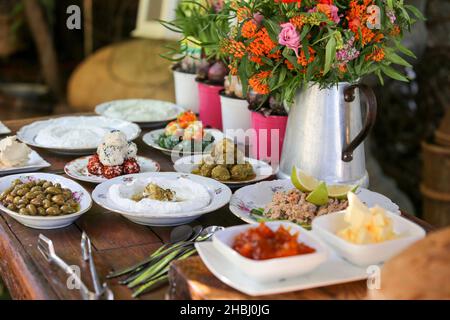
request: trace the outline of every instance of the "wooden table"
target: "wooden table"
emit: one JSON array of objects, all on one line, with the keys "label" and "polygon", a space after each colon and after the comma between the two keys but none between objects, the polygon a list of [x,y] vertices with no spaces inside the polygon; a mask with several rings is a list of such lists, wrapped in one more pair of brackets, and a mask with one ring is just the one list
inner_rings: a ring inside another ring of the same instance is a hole
[{"label": "wooden table", "polygon": [[[68,290],[66,285],[67,275],[55,266],[49,264],[38,251],[36,246],[39,233],[41,233],[53,240],[57,253],[71,265],[76,265],[80,267],[83,281],[91,287],[90,274],[86,263],[81,260],[80,242],[82,230],[86,231],[91,238],[94,249],[94,255],[99,274],[103,280],[110,271],[123,268],[138,262],[149,256],[156,249],[168,240],[171,228],[153,227],[148,227],[135,224],[116,214],[108,211],[94,204],[91,210],[85,214],[72,225],[66,228],[57,230],[34,230],[20,224],[5,214],[0,214],[0,275],[8,288],[13,299],[81,299],[78,290]],[[208,214],[195,221],[193,224],[230,226],[243,223],[230,212],[227,206],[215,212]],[[137,141],[139,154],[152,158],[160,163],[162,171],[174,171],[169,157],[145,145],[139,137]],[[53,165],[45,171],[61,174],[65,163],[74,158],[70,156],[62,156],[39,149],[38,152]],[[349,285],[336,286],[329,294],[323,294],[326,290],[307,290],[298,298],[317,297],[339,298],[346,292],[351,293],[355,288],[349,290]],[[108,283],[113,290],[116,299],[131,299],[131,291],[125,287],[118,284],[115,279]],[[23,119],[25,120],[6,121],[5,125],[15,132],[21,127],[32,122],[37,119]],[[167,286],[140,297],[143,299],[164,299],[167,291]],[[431,226],[410,216],[430,231]],[[82,183],[89,191],[96,186],[88,183]],[[178,296],[173,298],[197,298],[189,295]],[[212,296],[201,296],[198,298],[215,298]],[[210,283],[213,278],[202,278]],[[203,267],[199,262],[199,270]],[[316,292],[322,292],[319,297]],[[217,285],[221,288],[226,285]],[[342,292],[341,296],[335,293]]]}]

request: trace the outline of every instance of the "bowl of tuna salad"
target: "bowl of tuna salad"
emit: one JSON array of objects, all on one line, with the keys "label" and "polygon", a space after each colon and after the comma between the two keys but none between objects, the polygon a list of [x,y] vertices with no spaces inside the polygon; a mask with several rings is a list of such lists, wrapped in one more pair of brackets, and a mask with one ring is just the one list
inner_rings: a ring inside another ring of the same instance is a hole
[{"label": "bowl of tuna salad", "polygon": [[[310,194],[297,189],[289,180],[275,180],[271,181],[266,181],[244,187],[236,191],[232,197],[230,203],[230,208],[231,212],[241,219],[248,223],[258,223],[264,221],[291,221],[309,229],[314,218],[324,215],[344,210],[348,207],[348,203],[347,199],[328,198],[325,204],[319,205],[311,203],[307,199]],[[364,188],[359,188],[356,192],[361,200],[370,207],[378,205],[389,211],[400,214],[399,207],[388,198],[380,194]]]}]

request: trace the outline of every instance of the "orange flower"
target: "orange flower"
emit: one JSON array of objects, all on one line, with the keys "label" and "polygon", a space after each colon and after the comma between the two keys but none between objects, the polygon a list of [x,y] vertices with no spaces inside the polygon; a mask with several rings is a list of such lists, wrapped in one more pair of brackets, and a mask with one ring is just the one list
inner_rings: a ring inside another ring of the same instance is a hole
[{"label": "orange flower", "polygon": [[290,19],[290,23],[292,23],[296,28],[300,29],[302,28],[304,24],[304,20],[302,16],[296,16]]},{"label": "orange flower", "polygon": [[338,68],[341,73],[345,73],[347,70],[347,65],[345,64],[340,64],[338,67]]},{"label": "orange flower", "polygon": [[290,61],[286,59],[284,62],[286,65],[289,71],[290,69],[291,71],[294,70],[294,66]]},{"label": "orange flower", "polygon": [[267,28],[261,28],[256,34],[253,41],[249,44],[248,49],[249,52],[256,56],[265,56],[269,55],[271,51],[275,48],[277,44],[273,42],[268,33],[266,29]]},{"label": "orange flower", "polygon": [[262,61],[261,57],[256,56],[252,55],[251,54],[249,59],[251,59],[249,60],[259,65],[263,65],[264,63]]},{"label": "orange flower", "polygon": [[379,43],[380,42],[384,39],[384,35],[382,33],[378,33],[374,38],[373,40],[375,43]]},{"label": "orange flower", "polygon": [[397,36],[399,35],[401,31],[399,26],[397,25],[395,25],[392,30],[391,30],[389,34],[392,36]]},{"label": "orange flower", "polygon": [[300,50],[299,56],[298,58],[298,62],[301,66],[306,67],[308,64],[313,62],[315,58],[315,51],[312,47],[308,47],[309,55],[310,56],[308,60],[307,61],[306,56],[303,50]]},{"label": "orange flower", "polygon": [[249,84],[254,91],[259,94],[268,94],[271,92],[267,83],[267,79],[270,75],[272,71],[263,71],[261,72],[256,74],[252,76],[249,80]]},{"label": "orange flower", "polygon": [[[375,34],[372,30],[367,27],[366,23],[369,17],[370,17],[367,13],[367,7],[372,4],[373,4],[373,0],[364,0],[363,4],[359,4],[359,0],[352,0],[350,3],[350,9],[347,13],[346,18],[348,21],[349,29],[353,31],[357,40],[361,40],[363,46],[371,42],[375,36]],[[359,30],[361,30],[362,40],[360,37]]]},{"label": "orange flower", "polygon": [[383,49],[378,47],[375,47],[374,51],[370,54],[365,57],[365,59],[366,61],[371,60],[377,62],[379,62],[383,60],[385,56],[385,53]]},{"label": "orange flower", "polygon": [[246,48],[244,44],[244,43],[237,41],[233,39],[228,39],[230,40],[226,40],[226,42],[222,47],[222,52],[227,53],[228,53],[234,56],[235,58],[240,59],[245,55]]},{"label": "orange flower", "polygon": [[237,65],[231,64],[229,64],[228,67],[230,71],[231,76],[232,75],[236,75],[238,74],[238,70],[236,66]]},{"label": "orange flower", "polygon": [[254,37],[257,31],[257,27],[258,28],[255,22],[251,20],[246,22],[245,22],[242,27],[242,36],[245,38],[249,39]]},{"label": "orange flower", "polygon": [[240,7],[237,11],[236,16],[237,14],[237,20],[240,22],[251,17],[251,10],[247,7]]}]

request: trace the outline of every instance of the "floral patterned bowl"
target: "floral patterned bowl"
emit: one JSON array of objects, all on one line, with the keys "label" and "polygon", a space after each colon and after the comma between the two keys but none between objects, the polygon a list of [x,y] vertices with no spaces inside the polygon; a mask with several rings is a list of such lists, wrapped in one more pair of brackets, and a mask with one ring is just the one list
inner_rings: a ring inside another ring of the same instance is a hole
[{"label": "floral patterned bowl", "polygon": [[[232,193],[229,187],[213,179],[203,177],[191,174],[185,174],[174,172],[150,172],[123,176],[108,180],[97,186],[92,193],[92,197],[95,202],[102,207],[113,212],[118,213],[127,219],[138,224],[152,226],[174,226],[188,223],[196,219],[205,214],[213,212],[223,207],[229,203]],[[186,210],[182,212],[172,213],[168,214],[164,213],[159,213],[154,211],[146,213],[130,212],[123,209],[115,204],[111,199],[108,193],[111,186],[119,184],[127,184],[131,183],[137,179],[145,179],[148,178],[162,178],[170,180],[176,180],[180,178],[188,179],[204,186],[210,195],[210,203],[206,206],[197,210],[190,211]]]},{"label": "floral patterned bowl", "polygon": [[55,183],[60,183],[62,187],[70,189],[73,193],[74,197],[80,206],[80,210],[73,214],[58,216],[30,216],[22,215],[8,209],[0,204],[0,210],[2,211],[20,223],[28,227],[36,229],[53,229],[62,228],[70,225],[82,215],[90,209],[92,205],[92,200],[89,193],[80,185],[74,181],[58,175],[43,173],[32,173],[28,174],[20,174],[8,176],[0,178],[0,193],[9,188],[14,180],[19,179],[24,182],[36,180],[46,180]]}]

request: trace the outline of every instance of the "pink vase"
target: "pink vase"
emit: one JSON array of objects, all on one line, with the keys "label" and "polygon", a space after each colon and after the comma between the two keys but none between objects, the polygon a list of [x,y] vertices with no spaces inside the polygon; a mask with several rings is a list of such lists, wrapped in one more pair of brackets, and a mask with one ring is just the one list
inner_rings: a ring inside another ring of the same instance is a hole
[{"label": "pink vase", "polygon": [[219,92],[225,88],[220,85],[213,85],[197,81],[199,93],[199,117],[200,119],[206,127],[210,127],[222,130],[221,102]]},{"label": "pink vase", "polygon": [[[266,116],[258,112],[252,112],[252,127],[255,131],[255,135],[252,142],[252,156],[262,160],[269,160],[272,164],[277,163],[278,165],[281,155],[288,117],[286,116]],[[273,149],[274,154],[271,153]]]}]

